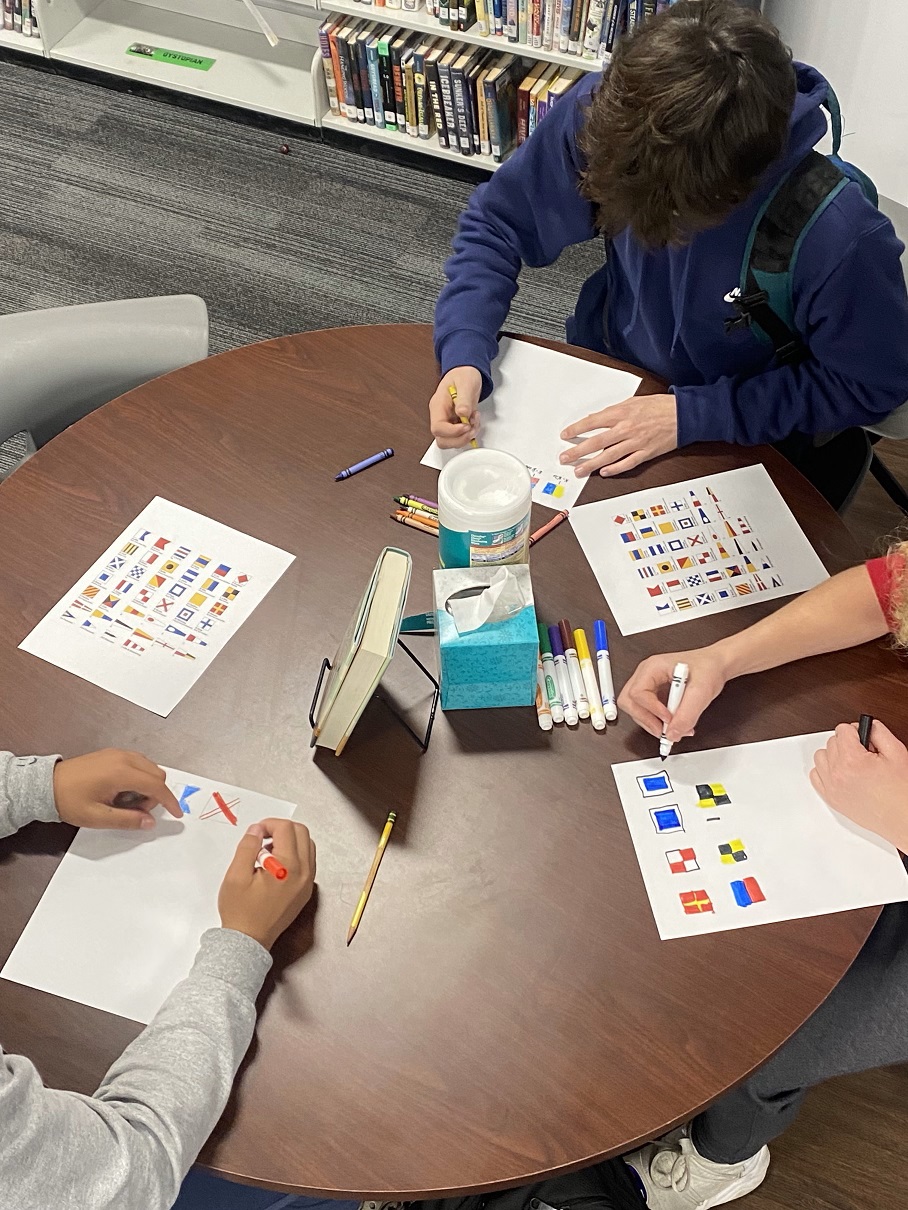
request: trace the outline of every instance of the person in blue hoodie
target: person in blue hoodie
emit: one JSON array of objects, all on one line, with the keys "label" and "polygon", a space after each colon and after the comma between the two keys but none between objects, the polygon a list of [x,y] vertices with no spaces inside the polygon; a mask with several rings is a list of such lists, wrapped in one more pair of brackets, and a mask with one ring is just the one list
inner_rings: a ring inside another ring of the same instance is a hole
[{"label": "person in blue hoodie", "polygon": [[[548,266],[570,245],[604,235],[606,263],[584,283],[566,332],[569,342],[646,368],[671,384],[668,393],[636,398],[581,418],[562,433],[564,439],[595,433],[561,455],[579,476],[621,474],[654,457],[693,442],[775,443],[839,506],[863,470],[867,445],[861,426],[876,423],[908,399],[908,299],[900,259],[903,248],[887,218],[850,182],[829,204],[804,237],[793,277],[794,320],[809,355],[797,365],[779,365],[770,346],[747,327],[726,334],[725,322],[736,314],[724,295],[737,285],[753,220],[774,188],[826,135],[827,82],[816,69],[793,61],[775,28],[762,16],[729,0],[681,0],[620,42],[605,73],[586,75],[545,117],[531,137],[473,195],[459,223],[435,315],[435,349],[443,377],[429,404],[431,431],[441,447],[462,447],[479,433],[478,403],[491,391],[490,369],[522,265]],[[831,433],[844,437],[828,444],[812,438]],[[457,386],[456,407],[447,388]]]}]

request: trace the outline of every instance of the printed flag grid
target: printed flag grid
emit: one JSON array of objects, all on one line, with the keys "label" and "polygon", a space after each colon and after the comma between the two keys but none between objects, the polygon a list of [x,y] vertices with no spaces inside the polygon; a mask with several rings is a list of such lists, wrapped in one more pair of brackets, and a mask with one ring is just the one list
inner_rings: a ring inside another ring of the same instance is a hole
[{"label": "printed flag grid", "polygon": [[[647,581],[646,593],[656,612],[698,612],[740,598],[753,597],[784,585],[760,539],[754,534],[748,518],[724,507],[721,500],[708,485],[703,491],[689,488],[686,497],[662,498],[645,507],[638,507],[612,519],[640,580]],[[701,592],[709,586],[729,585]]]},{"label": "printed flag grid", "polygon": [[246,573],[181,543],[147,530],[139,530],[107,562],[104,569],[82,585],[76,598],[61,612],[61,618],[86,633],[138,656],[156,648],[179,658],[195,659],[197,650],[206,647],[251,578]]}]

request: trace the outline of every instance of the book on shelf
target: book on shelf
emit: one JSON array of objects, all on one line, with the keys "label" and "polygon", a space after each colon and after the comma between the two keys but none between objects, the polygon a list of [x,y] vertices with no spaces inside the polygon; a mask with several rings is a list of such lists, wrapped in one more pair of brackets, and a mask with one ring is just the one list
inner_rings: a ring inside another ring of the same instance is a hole
[{"label": "book on shelf", "polygon": [[379,37],[378,46],[379,75],[381,86],[381,93],[384,112],[384,120],[385,128],[396,131],[396,112],[394,104],[393,75],[390,55],[391,45],[397,32],[392,29],[385,29]]},{"label": "book on shelf", "polygon": [[426,55],[425,64],[426,80],[434,117],[434,125],[440,147],[449,147],[449,138],[441,93],[439,70],[439,61],[447,48],[447,42],[440,38],[430,52]]},{"label": "book on shelf", "polygon": [[368,73],[368,84],[371,95],[373,117],[375,126],[382,129],[385,127],[385,116],[378,48],[384,30],[380,27],[371,34],[365,45]]},{"label": "book on shelf", "polygon": [[337,23],[334,18],[329,18],[320,25],[318,33],[320,52],[322,57],[323,67],[330,111],[334,116],[339,116],[341,112],[338,99],[335,74],[331,65],[331,56],[330,33]]},{"label": "book on shelf", "polygon": [[390,56],[393,84],[393,90],[396,128],[406,134],[406,110],[402,61],[412,34],[407,31],[403,30],[392,40]]},{"label": "book on shelf", "polygon": [[313,745],[330,748],[339,756],[392,659],[396,647],[410,580],[412,560],[408,552],[387,546],[380,555],[361,600],[338,647],[317,711],[312,736]]},{"label": "book on shelf", "polygon": [[416,104],[415,77],[415,63],[416,47],[408,46],[402,57],[402,70],[404,89],[404,101],[406,124],[406,133],[411,137],[418,137],[418,120]]}]

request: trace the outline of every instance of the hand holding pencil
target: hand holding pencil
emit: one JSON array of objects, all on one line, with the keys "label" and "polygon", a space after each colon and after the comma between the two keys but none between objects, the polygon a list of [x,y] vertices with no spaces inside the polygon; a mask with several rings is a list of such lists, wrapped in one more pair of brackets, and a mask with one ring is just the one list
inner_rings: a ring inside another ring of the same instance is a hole
[{"label": "hand holding pencil", "polygon": [[478,436],[480,423],[478,405],[482,387],[482,378],[479,370],[471,366],[462,366],[453,369],[444,375],[429,402],[430,427],[432,434],[440,448],[462,448],[475,443]]}]

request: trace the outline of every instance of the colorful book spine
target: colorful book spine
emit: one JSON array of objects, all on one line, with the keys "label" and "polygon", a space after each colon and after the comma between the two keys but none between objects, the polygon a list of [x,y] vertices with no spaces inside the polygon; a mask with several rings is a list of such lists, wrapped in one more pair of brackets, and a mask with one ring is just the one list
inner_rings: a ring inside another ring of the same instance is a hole
[{"label": "colorful book spine", "polygon": [[371,38],[374,32],[374,28],[368,28],[358,36],[356,45],[359,71],[359,84],[366,124],[375,125],[372,93],[367,51],[367,43]]},{"label": "colorful book spine", "polygon": [[426,62],[426,79],[434,117],[435,128],[438,140],[440,146],[445,148],[449,146],[447,126],[445,117],[440,85],[438,58],[437,54]]},{"label": "colorful book spine", "polygon": [[396,126],[403,134],[406,130],[406,113],[404,83],[402,68],[402,58],[405,48],[405,40],[399,37],[392,42],[391,51],[391,63],[393,84],[394,107],[396,116],[395,121]]},{"label": "colorful book spine", "polygon": [[381,83],[381,90],[384,113],[385,128],[396,131],[397,127],[394,99],[393,72],[391,64],[391,48],[395,34],[395,30],[388,30],[380,38],[378,43],[379,71]]},{"label": "colorful book spine", "polygon": [[466,3],[461,2],[459,6],[459,17],[458,30],[465,32],[470,29],[475,24],[477,15],[476,4],[476,0],[466,0]]},{"label": "colorful book spine", "polygon": [[[329,18],[319,28],[319,44],[330,110],[333,115],[340,116],[340,110],[329,36],[331,29],[335,22]],[[23,8],[23,22],[26,16]]]},{"label": "colorful book spine", "polygon": [[439,62],[439,81],[448,138],[448,145],[450,149],[455,150],[459,148],[456,117],[454,109],[454,102],[451,69],[451,55],[447,54]]},{"label": "colorful book spine", "polygon": [[514,43],[518,42],[518,0],[506,0],[505,21],[505,30],[508,41]]},{"label": "colorful book spine", "polygon": [[438,13],[438,19],[441,25],[445,27],[450,27],[450,11],[449,0],[439,0]]},{"label": "colorful book spine", "polygon": [[525,45],[528,44],[528,12],[529,0],[518,0],[518,42]]},{"label": "colorful book spine", "polygon": [[347,37],[355,114],[355,119],[358,123],[365,124],[366,120],[365,116],[361,69],[359,58],[358,44],[360,32],[359,27]]},{"label": "colorful book spine", "polygon": [[464,156],[472,156],[474,151],[470,126],[469,104],[464,73],[462,56],[451,69],[451,82],[459,149]]},{"label": "colorful book spine", "polygon": [[419,138],[415,82],[415,51],[409,48],[402,59],[401,67],[404,85],[404,91],[406,131],[409,136],[415,138]]},{"label": "colorful book spine", "polygon": [[502,0],[491,0],[494,26],[492,32],[498,36],[503,36],[504,32],[504,12],[502,4]]},{"label": "colorful book spine", "polygon": [[476,4],[476,27],[475,32],[484,36],[488,36],[490,32],[490,8],[487,0],[475,0]]},{"label": "colorful book spine", "polygon": [[572,9],[574,4],[580,4],[582,0],[563,0],[562,7],[562,17],[560,26],[557,27],[558,37],[558,49],[563,53],[568,52],[570,27],[571,25]]},{"label": "colorful book spine", "polygon": [[32,0],[22,0],[22,31],[24,36],[32,36],[33,32],[32,7]]},{"label": "colorful book spine", "polygon": [[569,38],[568,53],[580,55],[582,50],[582,41],[590,0],[574,0],[572,7],[571,24],[569,30]]},{"label": "colorful book spine", "polygon": [[420,139],[427,140],[431,137],[434,126],[432,104],[428,89],[426,73],[426,52],[428,48],[424,45],[418,49],[414,56],[413,72],[417,125],[417,135]]},{"label": "colorful book spine", "polygon": [[9,30],[13,30],[13,0],[3,0],[3,28]]},{"label": "colorful book spine", "polygon": [[366,47],[366,52],[370,90],[372,97],[372,106],[375,126],[379,128],[385,128],[385,118],[378,48],[381,33],[377,33],[368,40]]},{"label": "colorful book spine", "polygon": [[529,29],[530,45],[535,49],[540,49],[542,46],[542,0],[530,0],[529,17]]},{"label": "colorful book spine", "polygon": [[344,27],[336,33],[336,49],[339,67],[339,89],[342,111],[349,121],[356,122],[356,110],[350,64],[350,54],[347,39],[348,27]]},{"label": "colorful book spine", "polygon": [[21,34],[22,32],[22,0],[14,0],[13,17],[13,27],[15,31]]},{"label": "colorful book spine", "polygon": [[558,11],[558,0],[543,0],[543,27],[542,48],[550,51],[553,47],[553,42],[556,14]]}]

